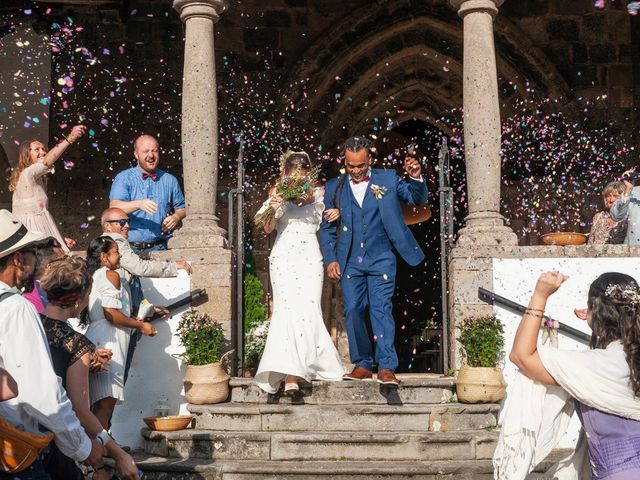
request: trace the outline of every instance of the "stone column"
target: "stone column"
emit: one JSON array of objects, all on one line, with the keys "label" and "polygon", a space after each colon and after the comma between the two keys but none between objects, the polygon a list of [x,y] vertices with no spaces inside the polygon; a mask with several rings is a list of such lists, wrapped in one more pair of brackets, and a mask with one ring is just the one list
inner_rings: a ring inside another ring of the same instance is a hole
[{"label": "stone column", "polygon": [[194,267],[191,283],[192,288],[202,288],[207,291],[208,301],[197,308],[209,313],[224,326],[226,338],[233,344],[236,330],[233,302],[234,289],[232,282],[233,265],[231,251],[226,246],[225,232],[219,225],[215,212],[217,191],[218,153],[217,97],[214,42],[214,26],[220,15],[228,6],[227,0],[173,0],[173,4],[185,25],[185,45],[182,106],[182,149],[184,184],[187,216],[182,227],[169,242],[170,251],[153,253],[155,258],[189,259]]},{"label": "stone column", "polygon": [[191,246],[222,246],[224,241],[224,230],[218,226],[218,219],[215,214],[217,189],[218,155],[217,91],[216,84],[214,37],[214,25],[228,5],[227,0],[173,0],[173,6],[180,14],[181,19],[185,24],[185,41],[182,108],[182,152],[184,185],[187,207],[187,217],[182,228],[171,242],[171,248],[187,248]]},{"label": "stone column", "polygon": [[450,0],[463,20],[464,51],[463,56],[463,85],[464,135],[469,215],[465,219],[466,227],[459,232],[458,245],[493,245],[502,244],[513,245],[517,244],[517,238],[511,229],[505,226],[500,211],[501,166],[500,151],[500,138],[501,130],[493,28],[493,20],[504,0]]}]

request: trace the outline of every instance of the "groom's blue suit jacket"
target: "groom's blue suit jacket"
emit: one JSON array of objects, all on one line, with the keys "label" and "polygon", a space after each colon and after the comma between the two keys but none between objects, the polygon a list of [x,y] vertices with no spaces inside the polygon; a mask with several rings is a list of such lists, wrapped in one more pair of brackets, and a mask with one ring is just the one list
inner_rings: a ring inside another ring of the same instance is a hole
[{"label": "groom's blue suit jacket", "polygon": [[[339,208],[341,217],[338,221],[330,223],[323,219],[320,231],[320,243],[326,266],[337,260],[343,273],[351,253],[354,240],[354,214],[361,214],[373,228],[368,228],[366,234],[371,246],[366,250],[373,254],[376,248],[384,248],[384,245],[392,245],[398,253],[408,264],[415,266],[424,260],[425,256],[410,230],[405,224],[401,210],[400,201],[413,206],[419,206],[427,202],[428,194],[426,183],[414,180],[404,181],[392,170],[372,169],[369,183],[361,211],[355,202],[351,190],[348,177],[344,175],[326,182],[324,201],[326,209]],[[378,200],[375,196],[371,186],[386,188],[384,195]],[[335,192],[341,182],[341,187]]]}]

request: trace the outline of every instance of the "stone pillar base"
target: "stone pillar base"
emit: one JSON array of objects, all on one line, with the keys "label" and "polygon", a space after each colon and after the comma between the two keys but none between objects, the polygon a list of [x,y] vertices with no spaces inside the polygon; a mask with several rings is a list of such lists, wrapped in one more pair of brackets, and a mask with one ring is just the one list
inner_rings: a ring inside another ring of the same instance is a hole
[{"label": "stone pillar base", "polygon": [[173,249],[208,248],[215,248],[227,246],[226,231],[217,225],[217,219],[211,218],[195,218],[187,217],[184,227],[174,233],[176,234],[169,241],[169,247]]},{"label": "stone pillar base", "polygon": [[465,218],[465,227],[459,231],[458,238],[456,245],[461,246],[473,246],[482,245],[486,246],[503,245],[509,245],[513,246],[517,245],[518,241],[517,237],[511,228],[504,226],[504,218],[496,212],[490,211],[481,211],[472,213]]},{"label": "stone pillar base", "polygon": [[518,240],[516,234],[510,228],[503,225],[504,226],[486,226],[466,227],[460,230],[456,245],[466,247],[470,247],[480,245],[486,246],[497,245],[518,245]]}]

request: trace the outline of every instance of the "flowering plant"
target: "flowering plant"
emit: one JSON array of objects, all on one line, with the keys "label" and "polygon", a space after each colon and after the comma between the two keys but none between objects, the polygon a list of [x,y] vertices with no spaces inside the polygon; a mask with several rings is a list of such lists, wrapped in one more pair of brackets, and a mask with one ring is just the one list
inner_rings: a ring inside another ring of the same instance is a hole
[{"label": "flowering plant", "polygon": [[220,361],[220,353],[224,345],[225,341],[222,325],[209,315],[192,308],[183,314],[178,326],[177,332],[182,346],[186,349],[182,356],[189,365],[204,365]]},{"label": "flowering plant", "polygon": [[376,199],[379,200],[384,196],[387,190],[387,188],[383,186],[380,186],[373,184],[370,187]]},{"label": "flowering plant", "polygon": [[245,365],[249,368],[256,367],[259,362],[265,347],[269,329],[269,319],[263,323],[257,325],[249,331],[245,339],[245,349],[244,353],[245,357]]},{"label": "flowering plant", "polygon": [[484,316],[466,318],[460,326],[460,335],[458,339],[464,350],[467,364],[472,367],[497,367],[504,354],[503,350],[505,341],[504,338],[504,330],[500,320],[493,316]]}]

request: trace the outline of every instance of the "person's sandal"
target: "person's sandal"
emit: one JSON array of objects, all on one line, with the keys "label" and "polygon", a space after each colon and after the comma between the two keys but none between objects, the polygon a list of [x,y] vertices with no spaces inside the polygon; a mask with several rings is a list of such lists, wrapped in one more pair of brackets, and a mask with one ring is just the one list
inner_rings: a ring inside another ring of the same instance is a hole
[{"label": "person's sandal", "polygon": [[300,390],[299,386],[297,382],[294,382],[290,383],[285,383],[284,391],[285,395],[292,395],[296,392],[299,392]]},{"label": "person's sandal", "polygon": [[[288,396],[293,396],[298,393],[300,389],[297,378],[293,376],[287,376],[285,379],[284,390],[284,394]],[[295,381],[291,382],[286,381],[291,378],[297,379]]]}]

